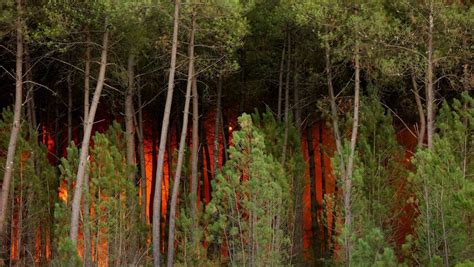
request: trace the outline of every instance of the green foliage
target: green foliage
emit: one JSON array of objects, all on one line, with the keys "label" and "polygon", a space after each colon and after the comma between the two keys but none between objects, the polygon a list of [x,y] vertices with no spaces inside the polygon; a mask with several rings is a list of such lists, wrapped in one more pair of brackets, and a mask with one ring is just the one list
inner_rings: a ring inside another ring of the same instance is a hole
[{"label": "green foliage", "polygon": [[72,193],[74,189],[73,185],[76,176],[77,168],[79,164],[79,150],[73,141],[67,148],[67,154],[66,158],[61,158],[61,164],[59,165],[61,185],[60,186],[63,191],[63,196],[67,195],[65,198],[55,203],[54,214],[55,223],[54,228],[54,241],[55,247],[54,249],[56,257],[52,263],[59,266],[70,262],[74,266],[80,266],[82,262],[78,256],[76,250],[69,237],[71,210],[70,204],[72,200]]},{"label": "green foliage", "polygon": [[[404,176],[404,166],[402,165],[404,158],[404,153],[403,149],[396,139],[396,133],[392,121],[392,117],[382,105],[376,91],[372,92],[369,97],[363,98],[361,106],[361,114],[358,141],[357,145],[358,159],[358,166],[360,166],[360,179],[354,179],[355,194],[360,194],[354,204],[357,208],[358,204],[363,202],[365,206],[359,213],[364,214],[367,220],[364,224],[370,223],[380,229],[382,229],[400,214],[394,209],[404,207],[404,202],[395,200],[404,196],[395,196],[395,189],[402,183],[396,179]],[[390,236],[390,231],[385,231],[385,236]]]},{"label": "green foliage", "polygon": [[[47,148],[43,145],[38,143],[38,137],[36,132],[31,131],[27,128],[26,123],[22,123],[18,138],[14,162],[11,189],[10,194],[15,200],[12,208],[9,201],[7,216],[11,216],[10,211],[17,212],[23,211],[21,229],[18,221],[16,221],[19,233],[26,244],[35,244],[36,237],[35,233],[38,231],[50,231],[53,227],[53,216],[54,204],[57,200],[57,194],[58,182],[57,173],[54,168],[49,162]],[[7,151],[10,138],[10,134],[13,118],[13,114],[8,108],[2,111],[2,118],[0,121],[0,151]],[[5,166],[6,153],[1,155],[0,160],[0,165]],[[0,175],[3,179],[3,167],[0,171]],[[35,248],[31,245],[27,249],[32,250]],[[48,234],[43,233],[45,237]],[[32,264],[29,260],[28,263]]]},{"label": "green foliage", "polygon": [[[128,179],[128,173],[136,171],[134,166],[127,166],[125,156],[126,144],[124,134],[118,123],[114,122],[105,133],[96,133],[93,138],[93,146],[90,150],[88,172],[90,179],[89,192],[83,192],[83,197],[90,203],[91,221],[83,221],[82,225],[91,228],[91,238],[95,248],[108,242],[108,257],[109,263],[116,266],[136,260],[139,255],[132,253],[126,253],[128,249],[134,248],[138,239],[145,229],[140,223],[137,213],[132,212],[133,209],[138,210],[138,206],[130,206],[127,200],[138,195],[134,182]],[[72,201],[68,198],[68,200],[57,203],[55,212],[56,224],[55,232],[58,256],[56,260],[59,264],[68,262],[68,259],[77,255],[69,239],[70,208],[67,204]],[[62,158],[60,168],[62,181],[67,183],[68,197],[74,189],[73,184],[76,175],[79,157],[79,151],[73,142],[68,149],[67,158]]]},{"label": "green foliage", "polygon": [[126,164],[125,151],[126,146],[124,133],[118,123],[114,122],[105,134],[98,133],[93,136],[94,146],[89,153],[92,160],[90,164],[90,199],[91,207],[94,211],[94,219],[90,226],[95,240],[96,245],[107,240],[108,246],[108,256],[109,264],[117,266],[134,260],[126,257],[135,254],[126,253],[127,250],[133,248],[137,239],[136,238],[142,228],[140,221],[137,215],[133,210],[138,210],[138,206],[130,206],[126,199],[135,198],[138,194],[134,182],[128,179],[128,173],[135,170]]},{"label": "green foliage", "polygon": [[264,135],[253,124],[251,117],[244,113],[239,119],[240,130],[233,133],[234,146],[229,149],[230,158],[214,183],[214,197],[207,207],[207,215],[210,223],[208,227],[209,235],[209,241],[224,244],[228,249],[230,264],[235,265],[249,264],[262,265],[274,264],[279,265],[283,264],[288,256],[287,247],[289,240],[285,227],[288,219],[287,215],[289,194],[289,182],[285,177],[283,168],[266,149],[264,141]]},{"label": "green foliage", "polygon": [[[356,148],[355,163],[352,179],[352,192],[351,201],[352,223],[351,229],[342,229],[341,234],[338,239],[341,243],[343,235],[350,235],[352,250],[351,265],[360,266],[397,266],[397,260],[394,253],[394,247],[390,240],[393,235],[392,228],[388,226],[402,214],[401,210],[405,204],[404,199],[409,196],[397,195],[395,190],[401,182],[399,178],[405,176],[405,169],[403,165],[403,148],[397,143],[396,135],[391,116],[382,105],[375,89],[371,87],[370,96],[362,98],[361,105],[358,140]],[[350,152],[349,142],[345,137],[342,154],[346,163]],[[334,166],[338,166],[340,159],[336,154],[332,160]],[[338,181],[339,187],[343,188],[342,181]],[[346,123],[351,124],[350,117]],[[336,170],[336,176],[340,177]]]},{"label": "green foliage", "polygon": [[[413,164],[417,167],[411,178],[415,184],[419,210],[420,214],[417,223],[416,260],[424,264],[433,264],[437,261],[444,262],[448,260],[450,264],[456,264],[472,258],[474,254],[471,219],[474,214],[474,187],[472,163],[472,153],[474,137],[472,133],[474,129],[473,117],[474,111],[473,99],[464,93],[461,101],[454,99],[451,105],[444,103],[437,121],[440,129],[439,133],[435,136],[434,148],[430,150],[421,149],[416,153]],[[448,259],[444,256],[448,253]]]}]

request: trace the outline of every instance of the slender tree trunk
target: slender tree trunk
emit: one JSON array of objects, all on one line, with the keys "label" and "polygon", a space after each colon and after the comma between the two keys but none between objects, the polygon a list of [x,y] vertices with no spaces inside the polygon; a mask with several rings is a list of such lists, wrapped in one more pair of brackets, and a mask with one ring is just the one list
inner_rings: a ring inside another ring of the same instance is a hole
[{"label": "slender tree trunk", "polygon": [[[324,205],[325,208],[322,209],[321,221],[323,217],[327,215],[327,208],[326,210],[327,205],[325,201],[326,199],[326,172],[325,163],[324,158],[325,160],[324,145],[324,124],[322,121],[319,126],[319,142],[320,164],[321,171],[322,191],[322,198]],[[323,235],[324,245],[323,243],[322,247],[324,250],[324,254],[321,251],[321,255],[326,255],[325,256],[324,259],[328,259],[328,251],[329,243],[328,245],[329,238],[328,227],[327,222],[328,224],[328,220],[326,220],[326,222],[322,225],[323,229]]]},{"label": "slender tree trunk", "polygon": [[84,79],[84,124],[87,120],[88,115],[90,108],[90,80],[91,58],[91,49],[90,45],[91,39],[90,33],[87,29],[86,40],[85,62]]},{"label": "slender tree trunk", "polygon": [[170,112],[173,98],[174,84],[174,80],[176,68],[176,61],[178,37],[179,17],[180,0],[175,0],[175,5],[172,46],[171,57],[168,84],[168,88],[164,113],[163,116],[162,129],[160,135],[160,139],[157,163],[156,177],[155,182],[153,205],[152,230],[153,250],[153,264],[155,267],[159,267],[161,263],[160,256],[160,229],[162,181],[163,177],[164,157],[168,132]]},{"label": "slender tree trunk", "polygon": [[[151,124],[152,132],[152,173],[156,174],[157,168],[158,155],[157,146],[157,131],[158,131],[157,127],[154,123],[152,126]],[[150,197],[148,205],[149,217],[149,222],[152,223],[153,214],[154,214],[153,206],[153,202],[155,189],[156,181],[155,182],[156,176],[152,176],[151,181],[152,179]]]},{"label": "slender tree trunk", "polygon": [[288,144],[289,124],[289,107],[290,103],[289,101],[290,79],[291,57],[291,35],[292,34],[288,33],[287,41],[288,45],[287,64],[286,78],[285,97],[285,101],[284,122],[285,126],[284,135],[283,147],[281,163],[285,164],[286,160],[287,148]]},{"label": "slender tree trunk", "polygon": [[67,116],[67,128],[68,132],[67,139],[67,143],[70,144],[72,140],[72,110],[73,106],[72,87],[71,74],[70,71],[67,75],[67,79],[68,97]]},{"label": "slender tree trunk", "polygon": [[27,70],[26,74],[26,78],[28,82],[27,85],[27,112],[29,126],[31,131],[36,131],[37,123],[35,110],[36,110],[35,106],[34,87],[32,82],[33,78],[31,62],[30,55],[27,43],[24,44],[25,62],[25,69]]},{"label": "slender tree trunk", "polygon": [[214,178],[218,172],[219,168],[219,133],[221,125],[220,119],[221,109],[222,87],[223,79],[222,75],[223,75],[221,71],[219,74],[218,80],[217,93],[217,101],[215,119],[214,143],[213,152],[213,159],[214,157],[213,163],[214,175],[213,173]]},{"label": "slender tree trunk", "polygon": [[[27,117],[30,133],[33,134],[36,130],[37,125],[35,107],[34,87],[32,82],[33,80],[33,68],[32,70],[30,55],[28,47],[28,43],[24,43],[24,60],[26,73],[25,73],[27,81],[26,87],[27,87],[26,99],[25,99],[27,107]],[[29,255],[34,255],[35,251],[36,243],[35,245],[36,238],[35,234],[39,227],[35,225],[31,225],[27,230],[26,238],[25,253],[26,258],[24,264],[34,264],[34,259]],[[32,212],[31,207],[33,200],[34,194],[28,194],[28,195],[25,207],[25,216],[27,222],[32,218],[33,210]],[[40,178],[40,166],[38,162],[38,157],[37,153],[32,153],[32,160],[34,167],[35,174]],[[38,136],[35,137],[37,138],[33,140],[35,143],[38,142]],[[34,135],[30,135],[31,138]],[[31,259],[30,261],[27,259]]]},{"label": "slender tree trunk", "polygon": [[294,105],[295,125],[299,136],[301,136],[301,124],[302,126],[301,118],[301,114],[300,95],[299,86],[298,81],[299,83],[298,64],[297,60],[295,57],[294,82],[294,96],[293,94],[294,100]]},{"label": "slender tree trunk", "polygon": [[0,240],[4,241],[5,233],[5,220],[7,212],[10,186],[11,182],[18,136],[20,130],[22,107],[23,85],[23,46],[24,42],[23,35],[23,31],[24,23],[22,17],[22,5],[21,0],[17,0],[16,3],[17,9],[16,32],[16,73],[15,96],[14,113],[10,138],[5,165],[4,174],[2,182],[2,188],[0,200]]},{"label": "slender tree trunk", "polygon": [[[125,121],[126,149],[126,161],[128,166],[136,166],[135,134],[134,113],[133,99],[135,92],[135,58],[133,53],[129,52],[127,65],[128,87],[125,96]],[[130,227],[134,227],[136,224],[136,220],[138,217],[137,208],[136,210],[137,196],[134,194],[127,194],[127,205],[130,212],[130,217],[128,221]],[[128,244],[130,245],[128,253],[130,262],[132,261],[136,250],[138,249],[138,241],[136,233],[129,236]],[[137,173],[131,170],[128,174],[129,181],[134,185],[136,184],[135,178]]]},{"label": "slender tree trunk", "polygon": [[[203,114],[203,117],[201,124],[202,129],[202,137],[204,141],[202,144],[203,144],[204,155],[204,159],[206,163],[206,169],[208,184],[208,188],[206,188],[208,194],[210,198],[211,196],[212,189],[211,182],[213,179],[211,165],[211,160],[209,148],[209,144],[207,134],[207,130],[205,126],[205,118]],[[204,107],[204,105],[201,106]]]},{"label": "slender tree trunk", "polygon": [[194,228],[193,226],[197,224],[197,213],[198,177],[198,156],[200,143],[199,140],[199,110],[198,106],[199,102],[197,88],[197,84],[196,77],[193,77],[192,84],[192,109],[193,107],[192,118],[192,170],[191,191],[191,195],[190,199],[191,203],[191,216],[192,222],[191,227]]},{"label": "slender tree trunk", "polygon": [[23,165],[23,161],[24,160],[20,159],[20,168],[19,172],[20,180],[18,188],[19,192],[18,214],[18,238],[17,242],[18,246],[18,256],[19,254],[18,262],[21,262],[22,258],[25,254],[21,252],[23,252],[22,244],[23,226],[23,210],[24,206],[23,195],[23,173],[24,169]]},{"label": "slender tree trunk", "polygon": [[414,72],[412,72],[411,77],[412,84],[414,93],[419,117],[419,121],[420,125],[418,136],[418,147],[422,147],[424,142],[424,138],[426,130],[426,123],[425,114],[423,106],[419,92],[419,89],[416,81],[416,77]]},{"label": "slender tree trunk", "polygon": [[345,214],[344,219],[344,225],[346,233],[344,237],[344,258],[346,266],[350,266],[351,252],[350,236],[352,223],[351,203],[352,185],[352,176],[355,153],[359,123],[360,81],[360,77],[359,46],[358,41],[356,41],[355,52],[355,76],[354,99],[354,109],[352,131],[351,136],[350,149],[350,153],[347,164],[346,175],[344,179],[344,184],[343,195],[344,197],[343,202]]},{"label": "slender tree trunk", "polygon": [[[303,202],[304,180],[304,175],[299,176],[294,176],[294,193],[295,201],[294,205],[295,213],[294,224],[293,247],[293,254],[297,260],[296,264],[302,265],[304,259],[303,255],[304,247],[303,241],[304,237],[303,220]],[[294,80],[294,96],[295,116],[295,125],[298,132],[298,138],[302,137],[301,136],[301,119],[299,95],[298,76],[298,65],[295,59]],[[298,150],[302,148],[296,148]]]},{"label": "slender tree trunk", "polygon": [[198,189],[200,196],[199,195],[200,203],[203,205],[207,204],[206,198],[206,194],[207,188],[205,182],[206,178],[204,173],[205,171],[205,157],[204,153],[205,139],[203,120],[204,109],[203,104],[202,97],[199,102],[202,108],[200,112],[202,114],[198,116],[199,123],[198,121],[199,127],[199,145],[200,143],[198,150]]},{"label": "slender tree trunk", "polygon": [[82,191],[88,158],[88,151],[95,115],[98,105],[102,89],[104,85],[107,61],[109,31],[106,29],[103,35],[103,40],[101,57],[99,75],[91,106],[87,116],[81,149],[78,170],[76,180],[76,186],[74,192],[72,203],[71,225],[70,236],[73,245],[76,246],[77,242],[79,223],[79,214],[80,214]]},{"label": "slender tree trunk", "polygon": [[443,255],[445,266],[448,267],[450,266],[449,261],[449,249],[447,232],[446,228],[445,219],[444,215],[445,215],[443,204],[444,204],[443,198],[444,192],[444,188],[441,189],[440,210],[442,228],[442,232],[443,248],[444,255]]},{"label": "slender tree trunk", "polygon": [[332,82],[332,69],[330,56],[331,54],[331,48],[329,43],[327,41],[325,51],[326,70],[327,80],[328,92],[330,100],[331,113],[331,117],[333,129],[333,133],[336,145],[336,153],[339,157],[339,166],[340,176],[343,177],[345,176],[345,167],[344,159],[342,153],[342,139],[339,128],[338,115],[337,107],[336,103],[336,99]]},{"label": "slender tree trunk", "polygon": [[[194,72],[194,44],[195,24],[196,14],[192,13],[192,23],[190,36],[188,53],[189,61],[185,104],[183,114],[183,120],[179,146],[178,157],[171,201],[170,208],[169,236],[168,245],[167,267],[172,267],[174,260],[174,242],[175,228],[176,212],[179,189],[179,185],[181,177],[181,173],[183,165],[184,154],[184,150],[186,146],[186,137],[188,124],[190,100],[191,100],[191,90],[195,81]],[[193,151],[194,151],[194,144],[199,141],[194,138],[198,138],[197,131],[194,127],[197,126],[193,121]],[[192,195],[191,199],[192,210],[195,209],[196,203],[196,197]],[[196,182],[196,189],[192,184],[192,190],[197,189],[197,174],[194,182],[194,176],[192,183]],[[196,155],[193,154],[193,169],[194,167],[194,161],[197,154],[197,148],[196,150]],[[197,106],[193,108],[193,114],[197,112]],[[193,87],[193,91],[197,90]],[[192,191],[192,194],[196,193]]]},{"label": "slender tree trunk", "polygon": [[[84,179],[84,198],[83,202],[84,208],[83,222],[84,232],[84,267],[88,267],[92,266],[92,253],[90,225],[90,207],[89,203],[90,199],[89,190],[89,172],[86,168]],[[84,121],[86,123],[90,107],[89,101],[90,81],[90,65],[91,49],[89,44],[91,40],[89,31],[87,29],[86,40],[85,62],[84,81]]]},{"label": "slender tree trunk", "polygon": [[[330,101],[331,113],[331,120],[332,122],[334,139],[336,144],[336,154],[339,158],[339,177],[345,178],[346,173],[344,159],[342,152],[342,140],[339,128],[338,115],[337,107],[336,103],[336,99],[332,82],[332,68],[330,54],[331,56],[331,50],[330,43],[326,41],[325,50],[325,57],[326,69],[328,92]],[[333,200],[332,213],[331,240],[332,238],[331,246],[328,252],[332,255],[334,255],[335,248],[336,242],[335,238],[336,234],[337,207],[337,199],[339,190],[337,181],[336,180]]]},{"label": "slender tree trunk", "polygon": [[[426,84],[425,88],[427,113],[427,137],[428,149],[433,149],[434,121],[434,97],[433,74],[433,46],[432,42],[433,36],[433,29],[434,25],[433,18],[433,2],[434,1],[430,0],[429,15],[429,19],[428,42],[427,46],[428,52],[427,62],[426,79]],[[426,216],[428,251],[428,255],[430,262],[432,258],[431,243],[431,222],[430,199],[430,194],[426,179],[424,179],[423,189],[425,198],[426,208]]]},{"label": "slender tree trunk", "polygon": [[313,140],[312,126],[309,126],[306,136],[307,139],[308,153],[310,181],[310,197],[311,213],[312,241],[313,251],[316,262],[319,262],[320,256],[320,251],[321,245],[319,236],[320,232],[318,220],[318,211],[319,207],[317,199],[316,184],[316,172],[314,156],[315,156]]},{"label": "slender tree trunk", "polygon": [[[135,76],[134,71],[135,63],[134,56],[131,51],[128,57],[128,69],[127,73],[128,75],[128,86],[125,97],[125,129],[127,141],[127,145],[126,154],[127,165],[132,166],[136,166],[135,151],[135,138],[134,116],[133,99],[135,91],[134,80]],[[135,178],[135,172],[129,172],[128,179],[134,182]]]},{"label": "slender tree trunk", "polygon": [[224,166],[228,159],[228,151],[229,147],[230,135],[228,126],[228,122],[222,111],[222,109],[220,115],[221,119],[220,120],[222,123],[221,127],[223,139],[222,159],[222,166]]},{"label": "slender tree trunk", "polygon": [[140,162],[140,166],[139,164],[140,169],[141,183],[140,181],[141,189],[141,219],[143,224],[145,225],[147,221],[146,222],[147,199],[147,184],[146,167],[144,151],[144,145],[143,122],[142,109],[141,92],[140,88],[137,92],[138,108],[137,131],[138,147],[138,151]]},{"label": "slender tree trunk", "polygon": [[434,120],[435,112],[435,98],[434,94],[433,73],[433,29],[434,25],[433,18],[433,2],[434,1],[430,0],[429,22],[428,43],[428,55],[427,59],[426,82],[426,92],[427,118],[427,130],[428,148],[431,149],[433,148],[433,140],[435,128]]},{"label": "slender tree trunk", "polygon": [[216,175],[219,169],[219,131],[221,123],[221,115],[220,117],[221,112],[222,90],[222,73],[223,72],[219,73],[219,77],[217,83],[217,95],[216,116],[216,121],[214,131],[214,149],[212,154],[214,157],[214,170],[213,177],[216,177]]},{"label": "slender tree trunk", "polygon": [[284,70],[284,66],[286,47],[286,39],[285,37],[281,57],[279,75],[279,79],[278,98],[278,104],[277,117],[280,121],[281,118],[282,100],[283,82]]}]

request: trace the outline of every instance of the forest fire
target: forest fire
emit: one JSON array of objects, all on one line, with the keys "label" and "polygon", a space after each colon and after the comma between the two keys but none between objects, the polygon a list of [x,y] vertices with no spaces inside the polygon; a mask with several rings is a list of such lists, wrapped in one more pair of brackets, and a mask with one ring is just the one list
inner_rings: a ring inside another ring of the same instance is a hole
[{"label": "forest fire", "polygon": [[471,266],[474,253],[474,201],[474,124],[472,28],[472,4],[468,1],[376,1],[349,3],[341,0],[257,1],[114,1],[48,1],[7,0],[0,3],[0,154],[0,266],[446,266]]}]

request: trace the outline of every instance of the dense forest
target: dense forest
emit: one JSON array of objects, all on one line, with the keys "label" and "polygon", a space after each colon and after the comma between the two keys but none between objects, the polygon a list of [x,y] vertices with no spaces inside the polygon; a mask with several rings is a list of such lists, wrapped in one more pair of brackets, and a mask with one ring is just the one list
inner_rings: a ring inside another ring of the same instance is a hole
[{"label": "dense forest", "polygon": [[474,266],[474,2],[468,0],[92,0],[0,0],[0,8],[0,236],[0,266],[421,266]]}]

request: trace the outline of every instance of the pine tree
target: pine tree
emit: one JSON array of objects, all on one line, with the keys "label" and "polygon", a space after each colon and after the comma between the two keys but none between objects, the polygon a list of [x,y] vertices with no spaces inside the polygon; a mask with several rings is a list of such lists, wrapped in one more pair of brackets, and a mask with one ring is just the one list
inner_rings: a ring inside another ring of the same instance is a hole
[{"label": "pine tree", "polygon": [[233,132],[233,140],[234,146],[229,149],[230,158],[226,163],[222,171],[217,177],[213,185],[214,197],[206,208],[209,218],[218,218],[210,222],[208,227],[209,235],[209,241],[218,243],[227,248],[231,265],[282,265],[288,257],[287,247],[290,241],[286,227],[288,220],[288,201],[291,197],[289,189],[289,182],[285,176],[283,168],[273,156],[266,151],[264,136],[253,124],[250,115],[244,114],[239,119],[240,130]]},{"label": "pine tree", "polygon": [[420,213],[417,221],[416,234],[414,246],[416,261],[425,264],[450,266],[471,259],[474,252],[472,229],[472,219],[474,215],[474,204],[472,200],[474,195],[474,184],[473,177],[469,174],[473,173],[474,123],[474,100],[467,94],[463,94],[461,100],[454,99],[451,104],[444,102],[437,121],[440,131],[434,136],[433,150],[421,149],[416,153],[413,164],[417,167],[411,178],[416,186],[417,203]]}]

